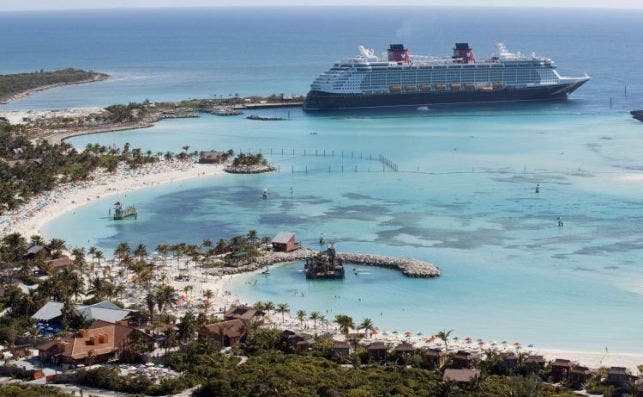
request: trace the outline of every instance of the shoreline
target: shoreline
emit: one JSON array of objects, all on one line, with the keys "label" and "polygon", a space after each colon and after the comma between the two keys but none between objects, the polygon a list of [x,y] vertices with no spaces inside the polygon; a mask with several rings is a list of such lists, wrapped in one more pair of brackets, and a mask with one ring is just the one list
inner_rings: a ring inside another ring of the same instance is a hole
[{"label": "shoreline", "polygon": [[111,76],[107,74],[100,74],[95,77],[90,79],[86,79],[73,82],[65,82],[50,84],[26,90],[15,94],[6,99],[0,100],[0,105],[2,105],[22,99],[38,93],[44,91],[56,88],[73,85],[90,83],[104,81],[110,78]]},{"label": "shoreline", "polygon": [[[534,355],[541,355],[548,361],[558,358],[568,359],[590,368],[617,366],[627,367],[634,373],[638,373],[637,366],[643,364],[643,353],[632,353],[579,350],[546,347],[542,348],[537,347],[531,348],[524,346],[518,349],[512,345],[491,347],[489,343],[480,348],[475,342],[468,344],[461,339],[457,341],[449,341],[449,351],[466,350],[481,354],[489,350],[495,350],[501,352],[509,351],[519,353],[527,352]],[[242,282],[242,278],[254,277],[261,274],[262,268],[240,273],[215,274],[203,269],[196,271],[192,269],[188,270],[189,280],[175,280],[174,277],[179,275],[178,266],[172,262],[168,267],[168,276],[172,280],[171,285],[185,295],[187,301],[198,302],[204,291],[210,288],[214,293],[214,301],[217,307],[227,308],[231,305],[252,305],[256,302],[248,302],[245,297],[236,295],[231,289],[235,283]],[[302,324],[294,315],[294,307],[291,307],[291,313],[287,313],[282,321],[282,315],[277,313],[268,313],[268,326],[284,330],[288,329],[303,333],[323,335],[330,334],[333,339],[343,341],[344,337],[329,317],[330,325],[324,325],[318,322],[315,330],[313,321],[307,318]],[[396,345],[403,341],[410,341],[416,347],[424,347],[445,348],[441,341],[428,342],[426,338],[431,335],[405,337],[402,333],[393,335],[392,330],[378,327],[378,333],[362,340],[363,344],[381,340],[387,344]],[[184,293],[184,288],[189,285],[192,289],[189,294]],[[282,266],[293,262],[281,262],[270,266]],[[180,313],[186,309],[179,309]],[[185,270],[180,271],[185,275]]]},{"label": "shoreline", "polygon": [[44,227],[56,218],[92,202],[106,197],[140,189],[201,177],[219,175],[224,173],[222,167],[213,165],[204,165],[189,161],[171,161],[159,160],[159,162],[143,166],[139,169],[129,170],[121,166],[113,173],[108,173],[102,170],[94,173],[92,180],[61,185],[51,191],[44,192],[34,197],[26,204],[17,209],[7,213],[7,219],[0,222],[0,235],[17,232],[28,238],[33,235],[41,235]]}]

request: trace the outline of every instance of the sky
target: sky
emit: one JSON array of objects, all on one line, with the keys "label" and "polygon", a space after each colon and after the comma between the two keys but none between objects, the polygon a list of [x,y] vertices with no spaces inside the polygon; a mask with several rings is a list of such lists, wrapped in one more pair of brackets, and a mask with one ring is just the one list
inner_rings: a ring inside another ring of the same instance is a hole
[{"label": "sky", "polygon": [[379,6],[452,6],[515,7],[577,7],[643,9],[643,0],[499,0],[0,0],[0,11],[89,9],[156,7],[201,7],[234,6],[328,6],[364,5]]}]

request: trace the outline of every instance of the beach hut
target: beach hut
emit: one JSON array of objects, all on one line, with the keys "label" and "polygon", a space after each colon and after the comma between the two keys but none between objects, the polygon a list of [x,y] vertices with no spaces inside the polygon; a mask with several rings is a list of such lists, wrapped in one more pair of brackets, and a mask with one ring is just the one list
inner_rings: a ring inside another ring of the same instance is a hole
[{"label": "beach hut", "polygon": [[470,383],[480,376],[480,371],[476,369],[465,368],[459,369],[449,368],[444,371],[443,380],[461,384],[466,384]]},{"label": "beach hut", "polygon": [[502,366],[505,371],[512,371],[516,369],[518,365],[518,356],[513,352],[507,352],[505,353],[501,353],[500,358],[501,358]]},{"label": "beach hut", "polygon": [[423,362],[425,367],[429,369],[436,370],[442,368],[446,364],[447,360],[447,354],[440,349],[428,348],[423,351]]},{"label": "beach hut", "polygon": [[643,397],[643,378],[637,381],[635,385],[635,396],[638,397]]},{"label": "beach hut", "polygon": [[340,360],[348,358],[350,354],[350,346],[348,342],[344,341],[333,341],[332,353],[333,359],[338,360]]},{"label": "beach hut", "polygon": [[546,362],[543,356],[539,355],[531,355],[524,359],[524,366],[529,373],[537,373],[543,370]]},{"label": "beach hut", "polygon": [[554,382],[559,382],[567,378],[572,365],[571,361],[566,359],[555,359],[551,364],[551,377]]},{"label": "beach hut", "polygon": [[583,366],[573,365],[569,371],[568,380],[569,383],[572,388],[580,388],[589,381],[592,375],[592,371],[588,368]]},{"label": "beach hut", "polygon": [[378,362],[382,362],[386,360],[387,352],[387,348],[384,342],[380,341],[375,341],[368,345],[367,349],[369,361]]},{"label": "beach hut", "polygon": [[452,368],[460,369],[465,368],[473,368],[473,358],[472,354],[466,351],[459,350],[453,357],[452,360]]},{"label": "beach hut", "polygon": [[608,370],[607,379],[607,383],[614,385],[626,385],[630,383],[633,379],[633,377],[627,368],[623,367],[612,367]]},{"label": "beach hut", "polygon": [[272,246],[274,251],[281,252],[289,252],[298,249],[300,245],[296,242],[296,238],[295,233],[289,232],[279,232],[272,240]]},{"label": "beach hut", "polygon": [[404,341],[397,345],[394,350],[395,355],[398,362],[400,362],[408,364],[412,363],[414,357],[415,351],[415,347],[410,343]]}]

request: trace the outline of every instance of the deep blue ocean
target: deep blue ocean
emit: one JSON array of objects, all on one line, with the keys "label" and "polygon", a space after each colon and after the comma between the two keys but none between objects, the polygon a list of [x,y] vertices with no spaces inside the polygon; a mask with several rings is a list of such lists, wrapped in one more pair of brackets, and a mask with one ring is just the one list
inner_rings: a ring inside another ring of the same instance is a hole
[{"label": "deep blue ocean", "polygon": [[[91,142],[121,145],[127,143],[155,151],[176,150],[187,144],[193,149],[261,150],[282,172],[266,175],[217,177],[132,192],[118,199],[138,206],[139,220],[115,223],[105,217],[114,197],[87,205],[50,223],[44,234],[62,237],[74,246],[96,244],[109,253],[119,241],[142,242],[152,247],[161,242],[215,240],[255,228],[265,235],[292,229],[306,245],[314,246],[321,232],[342,250],[415,257],[436,263],[444,272],[439,279],[415,280],[386,269],[369,269],[342,282],[314,283],[304,281],[300,263],[275,268],[270,276],[245,275],[231,289],[246,300],[288,301],[291,307],[372,318],[382,329],[430,333],[453,327],[458,335],[523,341],[545,347],[643,352],[643,158],[643,126],[628,115],[627,110],[643,107],[643,12],[594,10],[363,8],[130,10],[53,13],[0,13],[0,73],[74,66],[108,72],[115,78],[100,83],[54,89],[8,104],[0,109],[35,109],[106,105],[144,99],[159,100],[236,94],[305,93],[312,79],[338,59],[355,54],[359,43],[383,51],[391,42],[402,42],[417,54],[448,55],[455,41],[469,41],[481,58],[490,55],[499,40],[512,50],[552,57],[563,76],[588,74],[593,78],[566,102],[559,103],[317,115],[290,110],[290,121],[272,123],[214,116],[161,122],[151,129],[75,137],[68,142],[80,148]],[[367,156],[381,154],[399,164],[401,172],[382,172],[381,164]],[[264,188],[271,192],[268,200],[259,199]],[[287,116],[286,109],[263,113]],[[556,227],[558,215],[566,222],[563,228]]]}]

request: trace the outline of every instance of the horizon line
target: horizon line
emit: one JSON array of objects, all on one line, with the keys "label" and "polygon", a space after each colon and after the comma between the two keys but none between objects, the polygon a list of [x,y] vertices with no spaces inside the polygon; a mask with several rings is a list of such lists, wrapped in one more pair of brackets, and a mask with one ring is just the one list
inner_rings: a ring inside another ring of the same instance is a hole
[{"label": "horizon line", "polygon": [[[178,6],[170,5],[166,6],[162,5],[147,6],[143,5],[134,6],[102,7],[72,8],[40,8],[8,9],[0,10],[0,14],[7,13],[34,12],[51,12],[86,11],[131,10],[159,10],[182,9],[247,9],[286,8],[350,8],[365,7],[365,4],[349,4],[343,5],[329,4],[315,5],[302,3],[290,5],[283,4],[263,5],[245,5],[241,4],[233,5],[192,5]],[[523,5],[429,5],[407,4],[396,5],[384,4],[370,5],[367,8],[394,8],[398,9],[409,8],[424,8],[428,9],[432,8],[485,9],[537,9],[541,10],[554,9],[560,10],[564,9],[577,10],[581,9],[596,10],[615,10],[643,11],[643,4],[639,7],[607,7],[599,5],[551,5],[545,6]]]}]

